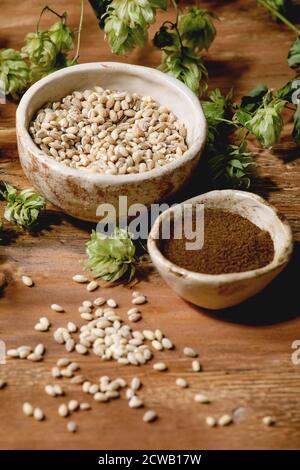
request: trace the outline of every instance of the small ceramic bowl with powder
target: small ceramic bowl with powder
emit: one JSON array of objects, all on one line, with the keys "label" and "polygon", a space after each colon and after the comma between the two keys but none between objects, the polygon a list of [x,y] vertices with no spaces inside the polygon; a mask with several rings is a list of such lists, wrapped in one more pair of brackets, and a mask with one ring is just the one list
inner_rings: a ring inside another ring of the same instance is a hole
[{"label": "small ceramic bowl with powder", "polygon": [[[210,309],[220,309],[236,305],[255,295],[265,287],[279,274],[289,261],[293,247],[292,234],[289,224],[278,214],[277,210],[256,194],[235,190],[220,190],[207,193],[183,202],[162,213],[155,221],[148,238],[148,250],[154,264],[161,275],[177,294],[194,304]],[[192,240],[188,240],[185,236],[176,235],[174,221],[181,217],[183,205],[191,207],[190,222],[192,231],[196,228],[195,215],[196,207],[202,207],[204,211],[204,236],[202,248],[190,249]],[[173,221],[170,225],[170,237],[161,237],[162,227],[169,220]]]}]

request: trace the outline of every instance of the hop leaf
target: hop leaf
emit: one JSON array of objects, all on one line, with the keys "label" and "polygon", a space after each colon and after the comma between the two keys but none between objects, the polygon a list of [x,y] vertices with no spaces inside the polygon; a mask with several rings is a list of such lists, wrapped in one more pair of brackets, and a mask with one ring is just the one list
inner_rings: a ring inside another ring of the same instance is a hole
[{"label": "hop leaf", "polygon": [[289,67],[294,68],[298,67],[300,64],[300,37],[297,37],[290,49],[288,55],[288,63]]},{"label": "hop leaf", "polygon": [[300,93],[300,81],[296,79],[291,79],[293,80],[288,81],[284,86],[277,90],[276,95],[276,97],[289,102],[292,102],[293,95],[296,90],[299,90]]},{"label": "hop leaf", "polygon": [[261,104],[264,97],[268,91],[267,85],[263,84],[259,84],[247,95],[243,96],[241,100],[241,109],[246,112],[252,112],[256,110]]},{"label": "hop leaf", "polygon": [[179,16],[178,28],[184,45],[197,50],[208,49],[216,36],[216,30],[213,21],[216,16],[212,13],[206,10],[197,7],[193,7],[188,10],[188,13]]},{"label": "hop leaf", "polygon": [[247,189],[250,185],[250,175],[252,174],[253,170],[256,165],[254,161],[251,153],[247,151],[247,147],[245,142],[242,142],[239,146],[230,144],[221,152],[211,157],[209,161],[209,165],[213,180],[216,183],[225,186],[229,186],[235,188],[240,188]]},{"label": "hop leaf", "polygon": [[36,222],[40,212],[45,206],[45,199],[41,196],[31,189],[27,189],[23,190],[18,194],[17,190],[12,186],[2,181],[0,184],[0,194],[8,203],[5,209],[4,216],[6,220],[14,222],[24,228],[30,229]]},{"label": "hop leaf", "polygon": [[173,45],[175,41],[174,34],[173,32],[169,31],[166,25],[164,25],[160,27],[160,28],[156,33],[153,39],[153,42],[154,46],[160,49],[165,49],[163,48],[169,47]]},{"label": "hop leaf", "polygon": [[286,101],[275,98],[268,103],[267,104],[267,100],[264,101],[264,105],[256,111],[252,117],[244,123],[245,127],[259,140],[264,147],[269,148],[279,140],[280,135],[283,125],[283,121],[281,113]]},{"label": "hop leaf", "polygon": [[55,64],[58,52],[59,52],[56,46],[52,41],[48,32],[42,32],[28,33],[25,39],[26,45],[22,48],[22,52],[27,55],[29,59],[33,64],[43,68],[45,70],[53,68]]},{"label": "hop leaf", "polygon": [[19,93],[20,93],[28,86],[29,80],[29,68],[25,61],[22,59],[21,54],[17,51],[13,49],[4,49],[0,51],[0,86],[4,91],[6,95],[11,94],[14,96]]},{"label": "hop leaf", "polygon": [[55,44],[57,51],[66,53],[70,51],[74,48],[74,34],[71,28],[65,24],[65,20],[63,18],[51,26],[48,31],[49,35],[51,41]]},{"label": "hop leaf", "polygon": [[101,278],[109,282],[114,282],[122,278],[126,278],[127,280],[131,280],[135,274],[135,267],[136,259],[135,255],[136,251],[135,247],[128,229],[121,229],[116,227],[113,233],[109,236],[93,231],[90,239],[86,245],[86,252],[89,259],[84,263],[85,267],[92,270],[92,273],[95,278]]}]

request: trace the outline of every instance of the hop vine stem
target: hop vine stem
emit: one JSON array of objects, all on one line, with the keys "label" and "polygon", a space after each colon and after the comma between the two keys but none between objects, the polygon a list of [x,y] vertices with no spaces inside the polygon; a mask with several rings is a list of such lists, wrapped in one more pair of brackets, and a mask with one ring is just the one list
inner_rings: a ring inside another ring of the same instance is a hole
[{"label": "hop vine stem", "polygon": [[64,13],[61,15],[51,8],[47,4],[42,10],[39,16],[39,17],[36,28],[36,32],[39,33],[39,28],[42,17],[45,12],[48,11],[52,13],[58,17],[63,20],[66,18],[66,13]]},{"label": "hop vine stem", "polygon": [[72,60],[72,66],[78,60],[80,52],[80,45],[82,28],[83,22],[84,4],[84,0],[81,0],[80,20],[79,23],[78,31],[77,44],[76,53],[73,59]]},{"label": "hop vine stem", "polygon": [[277,18],[281,21],[292,30],[298,35],[296,36],[300,36],[300,30],[297,26],[292,23],[283,15],[269,4],[267,0],[257,0],[260,5],[264,7],[268,10]]}]

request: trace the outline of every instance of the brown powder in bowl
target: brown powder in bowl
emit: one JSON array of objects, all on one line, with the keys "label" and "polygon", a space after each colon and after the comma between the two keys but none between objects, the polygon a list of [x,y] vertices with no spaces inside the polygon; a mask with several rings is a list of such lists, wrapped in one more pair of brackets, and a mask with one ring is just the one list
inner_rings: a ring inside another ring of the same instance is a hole
[{"label": "brown powder in bowl", "polygon": [[[228,212],[221,209],[205,208],[204,213],[204,244],[202,249],[198,250],[186,250],[186,243],[192,242],[184,237],[181,239],[174,239],[174,227],[171,231],[171,237],[167,240],[161,240],[161,250],[165,257],[175,264],[188,270],[201,273],[212,274],[217,274],[238,272],[242,272],[260,268],[268,264],[273,260],[274,254],[274,246],[269,232],[262,230],[247,219],[237,214]],[[193,216],[193,229],[195,229],[195,213]]]}]

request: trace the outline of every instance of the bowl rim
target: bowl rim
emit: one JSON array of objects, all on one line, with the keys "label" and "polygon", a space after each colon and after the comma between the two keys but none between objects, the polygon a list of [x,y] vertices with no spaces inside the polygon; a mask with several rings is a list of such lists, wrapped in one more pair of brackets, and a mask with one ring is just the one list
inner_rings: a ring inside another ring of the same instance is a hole
[{"label": "bowl rim", "polygon": [[[142,182],[151,178],[159,177],[174,171],[178,168],[192,160],[201,152],[206,142],[207,130],[207,125],[204,113],[199,99],[188,87],[177,79],[156,69],[139,65],[117,62],[89,62],[91,63],[78,64],[56,71],[34,83],[25,93],[21,99],[16,112],[16,128],[17,134],[21,139],[24,146],[36,157],[43,163],[45,163],[53,170],[65,174],[65,175],[84,179],[94,183],[120,184],[133,182],[135,183]],[[110,175],[95,173],[85,169],[77,169],[66,166],[47,155],[36,145],[30,135],[27,127],[25,123],[28,108],[35,93],[46,87],[56,79],[61,78],[66,79],[69,75],[82,72],[98,71],[98,70],[110,68],[117,73],[121,73],[130,70],[134,73],[140,76],[157,76],[166,87],[171,86],[194,106],[195,116],[194,122],[198,124],[198,129],[199,133],[191,145],[181,158],[169,163],[162,167],[153,169],[147,172],[122,175]]]},{"label": "bowl rim", "polygon": [[[149,233],[147,245],[149,254],[154,264],[158,263],[165,270],[179,278],[195,281],[207,285],[218,286],[260,277],[288,263],[291,257],[293,249],[293,240],[292,231],[290,225],[274,206],[270,204],[259,195],[246,191],[226,189],[228,190],[214,190],[194,197],[184,201],[168,209],[158,216]],[[267,265],[257,269],[240,272],[217,274],[212,274],[200,273],[188,270],[175,264],[166,258],[158,247],[159,240],[154,236],[158,233],[162,220],[169,214],[180,205],[197,202],[202,200],[208,197],[213,198],[221,195],[225,197],[231,196],[236,197],[245,197],[253,200],[257,203],[262,206],[268,207],[276,221],[280,225],[285,235],[285,242],[279,254],[275,252],[273,260]]]}]

